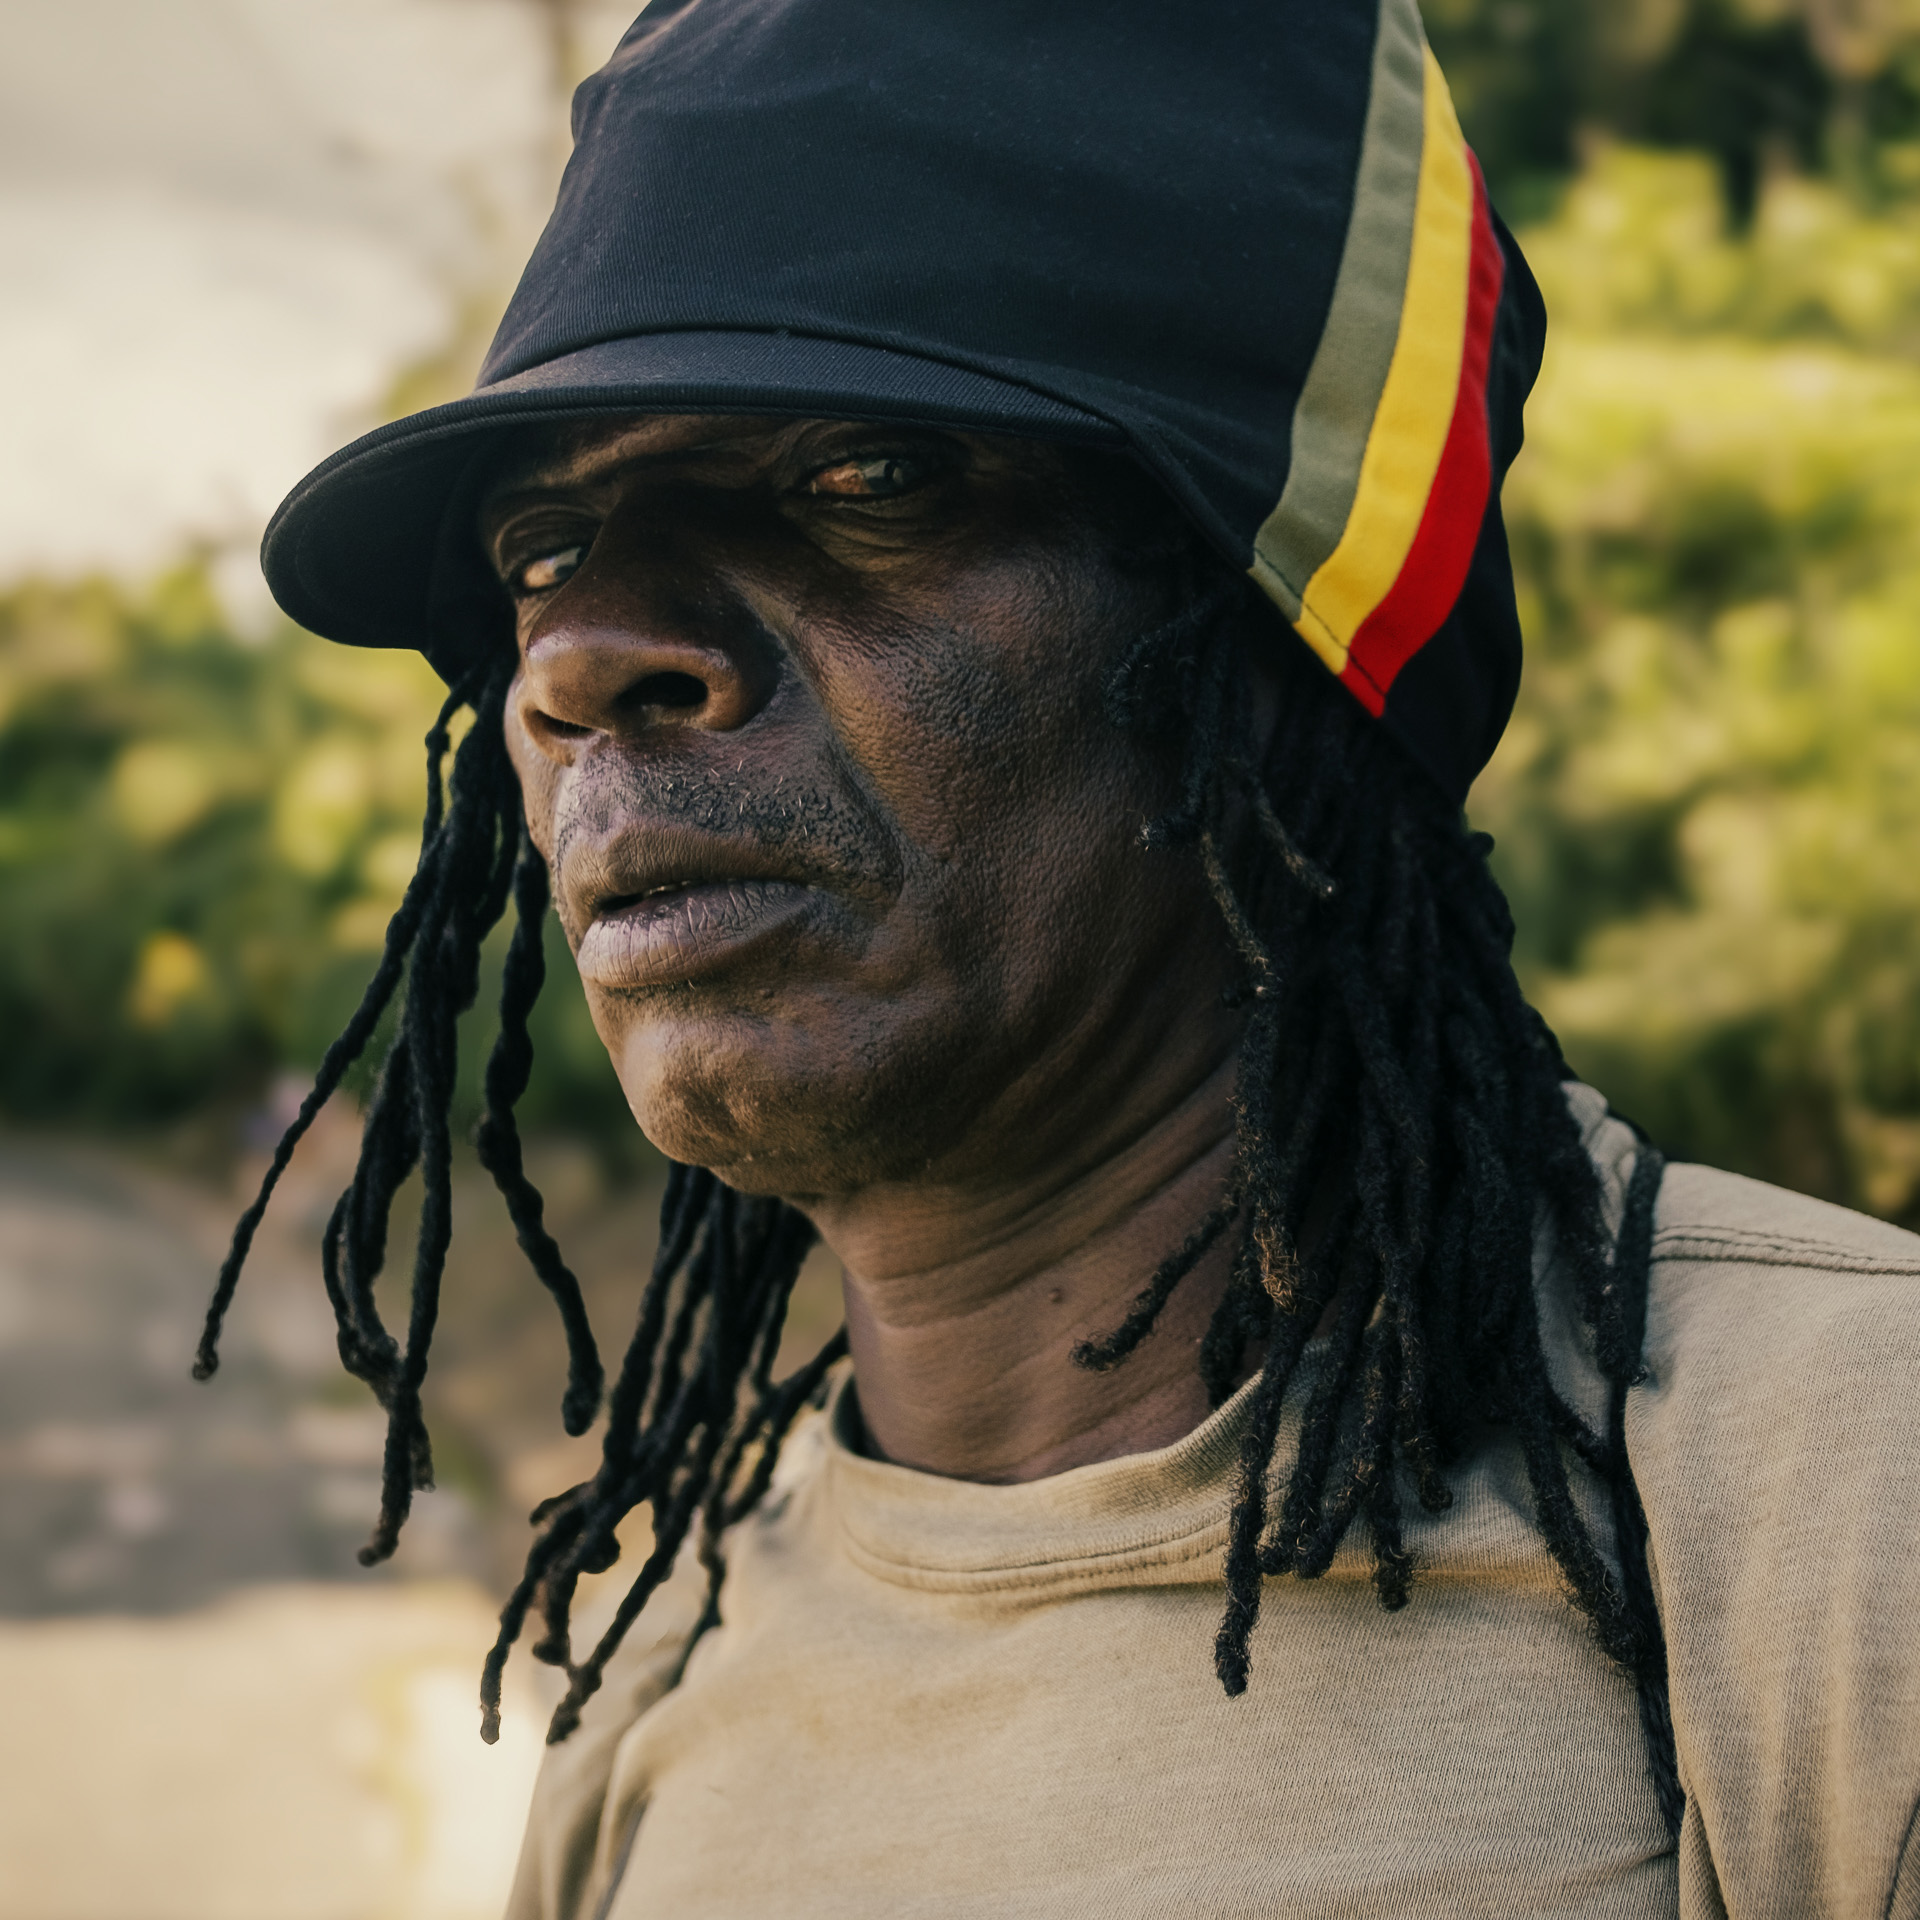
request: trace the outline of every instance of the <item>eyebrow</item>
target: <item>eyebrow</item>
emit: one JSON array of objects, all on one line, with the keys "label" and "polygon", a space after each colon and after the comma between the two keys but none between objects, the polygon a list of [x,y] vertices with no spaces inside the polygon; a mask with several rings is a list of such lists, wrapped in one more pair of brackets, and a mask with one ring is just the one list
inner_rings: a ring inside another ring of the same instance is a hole
[{"label": "eyebrow", "polygon": [[560,474],[539,468],[515,478],[508,486],[482,503],[483,512],[502,499],[590,486],[620,471],[660,469],[737,444],[738,440],[707,439],[685,445],[620,454],[610,454],[597,464],[590,463],[583,471]]},{"label": "eyebrow", "polygon": [[[500,497],[508,498],[521,493],[540,493],[593,485],[612,472],[658,469],[714,452],[742,449],[749,436],[735,434],[703,439],[684,445],[612,456],[603,464],[563,479],[536,471],[517,481]],[[782,443],[811,427],[861,427],[953,442],[954,430],[937,422],[868,420],[827,415],[787,421],[762,438]]]}]

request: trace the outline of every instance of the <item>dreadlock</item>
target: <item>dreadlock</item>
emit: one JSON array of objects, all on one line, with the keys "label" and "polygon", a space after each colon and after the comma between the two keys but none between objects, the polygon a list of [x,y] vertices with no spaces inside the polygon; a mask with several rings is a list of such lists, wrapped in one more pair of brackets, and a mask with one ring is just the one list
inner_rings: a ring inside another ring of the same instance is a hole
[{"label": "dreadlock", "polygon": [[[353,1017],[325,1055],[311,1090],[278,1144],[255,1199],[240,1218],[217,1280],[196,1355],[194,1377],[205,1381],[217,1369],[222,1326],[266,1207],[301,1138],[367,1045],[405,978],[405,1002],[370,1101],[354,1178],[332,1211],[323,1236],[323,1274],[343,1365],[370,1387],[388,1416],[379,1517],[360,1559],[370,1565],[392,1555],[415,1492],[432,1486],[432,1456],[420,1400],[451,1232],[451,1130],[457,1022],[479,993],[481,944],[513,901],[517,919],[504,969],[500,1032],[487,1067],[478,1153],[506,1200],[519,1243],[559,1308],[568,1340],[569,1370],[561,1417],[568,1433],[585,1433],[599,1409],[604,1382],[579,1285],[544,1226],[541,1196],[525,1175],[513,1109],[529,1078],[532,1052],[526,1021],[544,978],[542,931],[548,899],[546,868],[527,836],[501,724],[511,669],[494,663],[455,683],[427,737],[428,798],[417,870],[388,929],[382,959]],[[424,1187],[404,1345],[384,1325],[374,1299],[394,1196],[417,1168]],[[470,705],[475,716],[446,774],[453,716]]]},{"label": "dreadlock", "polygon": [[[1176,804],[1141,832],[1148,854],[1196,856],[1240,960],[1247,1015],[1235,1084],[1236,1152],[1225,1198],[1154,1274],[1119,1327],[1075,1351],[1077,1364],[1104,1371],[1139,1349],[1182,1280],[1232,1231],[1232,1272],[1199,1350],[1204,1384],[1218,1406],[1258,1355],[1233,1498],[1215,1667],[1228,1695],[1243,1693],[1266,1579],[1320,1576],[1357,1523],[1370,1541],[1380,1604],[1405,1606],[1415,1569],[1403,1532],[1406,1494],[1437,1515],[1451,1502],[1445,1473],[1492,1423],[1517,1437],[1545,1544],[1603,1651],[1636,1682],[1654,1786],[1671,1828],[1681,1813],[1661,1634],[1624,1434],[1625,1396],[1639,1374],[1660,1156],[1642,1145],[1617,1242],[1604,1227],[1600,1183],[1563,1094],[1567,1071],[1551,1034],[1523,1000],[1509,961],[1514,927],[1479,834],[1303,648],[1270,646],[1243,582],[1216,569],[1122,659],[1106,690],[1116,724],[1168,738],[1179,769]],[[557,1304],[568,1341],[565,1429],[584,1433],[600,1409],[604,1378],[576,1280],[545,1227],[512,1116],[532,1065],[527,1019],[541,984],[547,873],[528,837],[501,724],[512,661],[486,664],[455,685],[427,740],[429,794],[420,861],[363,1002],[331,1049],[235,1233],[212,1300],[194,1372],[212,1374],[222,1322],[267,1202],[300,1139],[405,986],[403,1005],[367,1111],[359,1162],[323,1236],[323,1269],[344,1365],[370,1386],[389,1417],[380,1512],[362,1562],[384,1560],[433,1468],[420,1397],[448,1247],[455,1024],[478,995],[481,943],[512,903],[515,914],[477,1144],[531,1264]],[[483,1737],[497,1738],[503,1666],[530,1618],[541,1628],[531,1652],[569,1676],[548,1740],[570,1733],[622,1638],[694,1534],[708,1593],[696,1635],[719,1620],[723,1534],[767,1492],[784,1435],[847,1349],[844,1330],[788,1378],[773,1377],[789,1299],[815,1230],[782,1201],[740,1195],[703,1169],[671,1167],[657,1253],[611,1394],[597,1473],[534,1511],[536,1535],[483,1671]],[[1533,1281],[1533,1239],[1545,1220],[1607,1382],[1607,1430],[1598,1433],[1556,1390],[1543,1349]],[[598,1643],[576,1660],[568,1620],[579,1579],[616,1563],[620,1522],[643,1505],[653,1520],[649,1553]],[[425,1185],[404,1343],[385,1329],[373,1300],[395,1193],[417,1167]],[[1280,678],[1277,725],[1257,758],[1242,691],[1251,647],[1263,647]],[[1283,1410],[1310,1338],[1329,1329],[1299,1416],[1298,1450],[1279,1485],[1274,1460]],[[1582,1513],[1576,1470],[1611,1509],[1613,1564]],[[475,713],[445,779],[453,716]]]},{"label": "dreadlock", "polygon": [[[1241,962],[1249,1010],[1236,1073],[1236,1154],[1224,1203],[1155,1273],[1115,1332],[1076,1350],[1079,1365],[1109,1369],[1139,1347],[1177,1286],[1230,1223],[1240,1230],[1231,1276],[1200,1347],[1203,1378],[1216,1407],[1232,1392],[1251,1346],[1262,1352],[1236,1473],[1215,1668],[1229,1696],[1245,1690],[1265,1579],[1321,1576],[1356,1523],[1367,1532],[1380,1604],[1406,1605],[1415,1565],[1404,1538],[1404,1495],[1436,1515],[1452,1502],[1445,1474],[1492,1424],[1517,1437],[1544,1542],[1603,1650],[1636,1684],[1653,1785],[1671,1830],[1683,1808],[1667,1701],[1665,1645],[1646,1560],[1646,1526],[1624,1444],[1626,1392],[1639,1379],[1661,1155],[1641,1144],[1617,1241],[1605,1228],[1600,1182],[1564,1093],[1570,1071],[1512,972],[1513,921],[1479,836],[1402,749],[1298,645],[1268,650],[1280,683],[1274,734],[1256,763],[1243,690],[1246,648],[1263,644],[1244,581],[1217,577],[1119,663],[1107,690],[1114,721],[1147,734],[1175,719],[1183,732],[1178,801],[1141,833],[1147,849],[1194,848]],[[1607,1430],[1597,1433],[1555,1387],[1542,1345],[1532,1243],[1544,1215],[1607,1387]],[[1309,1341],[1325,1325],[1328,1338],[1301,1408],[1294,1461],[1276,1488],[1274,1456],[1283,1410]],[[1616,1567],[1595,1540],[1572,1481],[1588,1474],[1611,1518]]]},{"label": "dreadlock", "polygon": [[[785,1433],[847,1348],[842,1332],[787,1380],[772,1378],[789,1297],[815,1232],[809,1220],[780,1202],[740,1195],[703,1170],[674,1165],[667,1181],[660,1245],[632,1340],[610,1396],[578,1282],[544,1223],[542,1197],[526,1173],[514,1110],[529,1081],[533,1052],[527,1022],[543,983],[548,870],[530,840],[502,726],[512,659],[490,661],[454,684],[426,740],[428,797],[417,871],[388,929],[382,958],[356,1012],[330,1049],[235,1230],[209,1306],[193,1369],[202,1381],[217,1371],[220,1334],[262,1217],[299,1143],[400,996],[403,1003],[366,1112],[357,1166],[322,1235],[322,1270],[343,1366],[370,1387],[388,1417],[379,1514],[359,1560],[368,1566],[392,1556],[416,1492],[433,1486],[432,1454],[421,1399],[451,1232],[451,1122],[458,1022],[479,994],[482,944],[512,904],[515,920],[502,975],[499,1033],[487,1064],[476,1150],[508,1207],[519,1245],[560,1311],[569,1355],[561,1418],[568,1434],[586,1433],[606,1400],[608,1419],[601,1466],[594,1478],[536,1509],[537,1537],[483,1672],[483,1737],[497,1739],[504,1660],[533,1612],[543,1620],[535,1656],[566,1668],[572,1684],[549,1733],[556,1742],[569,1732],[628,1626],[669,1571],[695,1524],[709,1583],[706,1625],[718,1620],[722,1534],[765,1495]],[[579,1577],[615,1563],[617,1524],[642,1504],[652,1509],[655,1545],[609,1631],[583,1662],[573,1662],[567,1620]],[[416,1169],[424,1188],[404,1342],[383,1324],[375,1299],[394,1199]],[[455,751],[451,723],[467,707],[474,719]]]}]

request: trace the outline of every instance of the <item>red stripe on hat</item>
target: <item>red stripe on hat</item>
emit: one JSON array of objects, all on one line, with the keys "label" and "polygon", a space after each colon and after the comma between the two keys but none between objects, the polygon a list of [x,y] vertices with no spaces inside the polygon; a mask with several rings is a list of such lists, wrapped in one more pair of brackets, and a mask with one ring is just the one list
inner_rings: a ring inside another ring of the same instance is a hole
[{"label": "red stripe on hat", "polygon": [[1469,152],[1475,199],[1468,316],[1456,405],[1435,481],[1408,557],[1392,587],[1360,627],[1340,679],[1377,717],[1397,674],[1443,624],[1463,588],[1492,490],[1487,382],[1495,320],[1504,284],[1505,258],[1492,225],[1484,181],[1477,159]]}]

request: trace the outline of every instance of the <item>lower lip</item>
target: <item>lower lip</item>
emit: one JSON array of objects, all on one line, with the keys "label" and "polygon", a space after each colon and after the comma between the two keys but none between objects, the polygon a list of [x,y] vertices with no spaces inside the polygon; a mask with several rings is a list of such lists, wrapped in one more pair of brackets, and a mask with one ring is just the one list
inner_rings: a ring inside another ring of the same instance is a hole
[{"label": "lower lip", "polygon": [[580,974],[587,984],[609,990],[628,990],[678,983],[735,958],[746,948],[787,925],[807,910],[813,890],[790,881],[743,880],[705,883],[648,896],[598,916],[588,928],[576,955]]}]

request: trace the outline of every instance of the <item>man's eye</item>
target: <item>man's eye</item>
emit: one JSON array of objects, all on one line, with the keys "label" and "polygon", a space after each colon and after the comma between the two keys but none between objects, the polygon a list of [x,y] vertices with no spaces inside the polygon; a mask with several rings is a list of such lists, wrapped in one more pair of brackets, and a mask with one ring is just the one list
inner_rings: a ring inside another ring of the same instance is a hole
[{"label": "man's eye", "polygon": [[806,483],[806,491],[814,495],[845,499],[874,500],[894,498],[920,487],[930,476],[930,463],[897,455],[878,455],[839,462],[815,472]]},{"label": "man's eye", "polygon": [[510,583],[515,592],[532,594],[550,591],[565,583],[578,569],[586,557],[589,548],[583,543],[568,546],[523,562],[513,570]]}]

